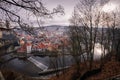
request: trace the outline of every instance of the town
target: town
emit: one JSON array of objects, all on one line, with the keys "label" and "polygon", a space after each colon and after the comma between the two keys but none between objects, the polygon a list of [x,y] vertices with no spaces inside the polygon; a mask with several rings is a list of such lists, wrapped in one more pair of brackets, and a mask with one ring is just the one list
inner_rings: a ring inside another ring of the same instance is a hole
[{"label": "town", "polygon": [[0,80],[120,80],[120,8],[120,0],[0,0]]}]

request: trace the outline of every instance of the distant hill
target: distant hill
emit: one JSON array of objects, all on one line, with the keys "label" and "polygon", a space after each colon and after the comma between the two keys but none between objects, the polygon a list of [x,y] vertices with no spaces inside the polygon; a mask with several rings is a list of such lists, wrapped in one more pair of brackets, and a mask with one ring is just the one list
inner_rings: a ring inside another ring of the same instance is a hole
[{"label": "distant hill", "polygon": [[[36,27],[34,27],[34,29],[36,32],[36,33],[40,31],[49,31],[47,32],[59,31],[57,32],[62,31],[63,32],[68,31],[69,27],[70,26],[66,26],[56,25],[50,25],[50,26]],[[16,28],[17,31],[21,33],[23,32],[23,30],[19,28]],[[98,28],[98,31],[101,32],[102,30],[102,28]],[[107,28],[103,28],[104,31],[107,31],[109,29]],[[81,28],[83,27],[82,25]],[[119,29],[120,31],[120,28],[118,28]],[[93,29],[95,29],[94,27]]]}]

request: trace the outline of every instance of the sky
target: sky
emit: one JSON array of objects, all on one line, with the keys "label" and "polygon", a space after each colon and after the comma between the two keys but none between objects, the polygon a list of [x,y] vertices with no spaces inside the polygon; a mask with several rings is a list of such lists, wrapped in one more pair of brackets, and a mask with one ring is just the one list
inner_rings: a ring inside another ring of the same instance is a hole
[{"label": "sky", "polygon": [[[56,5],[62,5],[64,7],[65,15],[54,15],[52,19],[46,19],[44,20],[44,24],[42,25],[69,25],[69,19],[71,18],[75,5],[80,1],[78,0],[41,0],[43,4],[48,10],[52,10],[54,8],[58,6]],[[32,23],[34,27],[38,27],[37,20],[36,22],[36,17],[32,15],[25,15],[26,13],[26,11],[22,10],[18,12],[17,13],[24,19],[22,21],[28,22],[29,23],[28,19],[29,20],[30,20],[31,23],[32,21],[31,25]],[[111,9],[114,9],[115,5],[116,5],[120,4],[120,0],[111,0],[109,1],[114,4],[111,5],[111,3],[108,7],[108,5],[103,8],[106,8],[102,10],[105,11],[107,10],[108,11],[106,12],[111,11]],[[0,13],[0,17],[3,17],[5,16],[1,16],[1,15]]]},{"label": "sky", "polygon": [[[44,20],[44,24],[42,25],[69,25],[69,20],[72,15],[73,10],[75,5],[77,4],[78,0],[39,0],[42,1],[43,5],[49,10],[52,11],[53,9],[54,8],[55,8],[59,5],[63,6],[65,14],[64,15],[60,15],[58,14],[53,16],[53,18],[47,19]],[[12,10],[17,12],[14,12],[21,17],[21,21],[31,25],[35,27],[38,27],[39,26],[36,19],[36,16],[35,16],[31,13],[30,12],[23,9],[18,9],[15,7],[16,8],[12,7],[8,9]],[[6,15],[0,14],[0,19],[3,19],[3,17],[5,21],[6,19]],[[12,26],[16,26],[18,24],[12,23],[11,24]],[[39,18],[38,16],[37,18],[41,19],[41,17]],[[14,0],[16,1],[18,0]],[[31,14],[33,15],[30,15]]]},{"label": "sky", "polygon": [[56,15],[52,18],[54,19],[50,19],[45,21],[45,25],[69,25],[69,20],[71,16],[75,5],[77,4],[78,0],[43,0],[43,5],[44,3],[46,7],[50,10],[51,10],[57,6],[58,5],[62,5],[63,6],[65,11],[65,15]]},{"label": "sky", "polygon": [[[64,7],[64,9],[65,15],[61,15],[57,14],[59,15],[54,15],[52,19],[44,19],[44,24],[42,26],[57,25],[65,25],[63,26],[67,25],[68,27],[69,23],[69,20],[71,17],[74,10],[75,5],[80,1],[78,0],[42,0],[43,5],[47,8],[47,9],[52,11],[53,8],[57,7],[57,5],[60,5]],[[19,14],[23,17],[21,18],[26,18],[25,21],[25,22],[29,22],[28,23],[30,22],[27,20],[31,20],[29,21],[32,22],[32,23],[34,27],[38,27],[39,26],[36,20],[36,17],[34,16],[25,15],[21,15],[22,14],[26,14],[26,11],[22,11],[18,13],[21,13]],[[108,10],[111,11],[108,9],[115,9],[113,8],[114,6],[115,5],[120,4],[120,0],[110,0],[111,4],[112,3],[114,4],[111,6],[107,6],[103,7],[106,8],[102,11],[106,10]],[[28,17],[29,19],[27,19]]]},{"label": "sky", "polygon": [[[73,10],[74,10],[74,6],[78,3],[79,0],[42,0],[44,5],[49,9],[51,10],[56,7],[56,6],[60,4],[61,5],[64,7],[65,11],[65,15],[63,16],[59,15],[55,15],[53,18],[53,19],[46,20],[44,25],[69,25],[69,19],[71,18]],[[120,0],[110,0],[111,3],[113,3],[113,5],[116,4],[114,5],[120,4]],[[104,8],[109,8],[107,9],[114,7],[114,6],[108,6]]]}]

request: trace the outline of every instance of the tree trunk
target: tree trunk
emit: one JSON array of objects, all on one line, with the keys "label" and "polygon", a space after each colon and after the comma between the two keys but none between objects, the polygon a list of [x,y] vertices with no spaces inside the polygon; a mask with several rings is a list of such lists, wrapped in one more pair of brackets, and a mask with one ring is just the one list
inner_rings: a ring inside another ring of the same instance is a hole
[{"label": "tree trunk", "polygon": [[1,71],[0,72],[0,80],[5,80],[5,79]]}]

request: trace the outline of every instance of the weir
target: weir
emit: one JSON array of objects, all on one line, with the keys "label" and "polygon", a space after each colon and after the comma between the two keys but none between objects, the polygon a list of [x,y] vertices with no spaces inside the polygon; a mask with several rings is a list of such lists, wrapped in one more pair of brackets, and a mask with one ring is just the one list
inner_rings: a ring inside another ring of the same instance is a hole
[{"label": "weir", "polygon": [[47,66],[42,63],[41,63],[35,59],[31,57],[30,57],[27,59],[39,68],[43,70],[44,71],[48,69],[48,66]]}]

